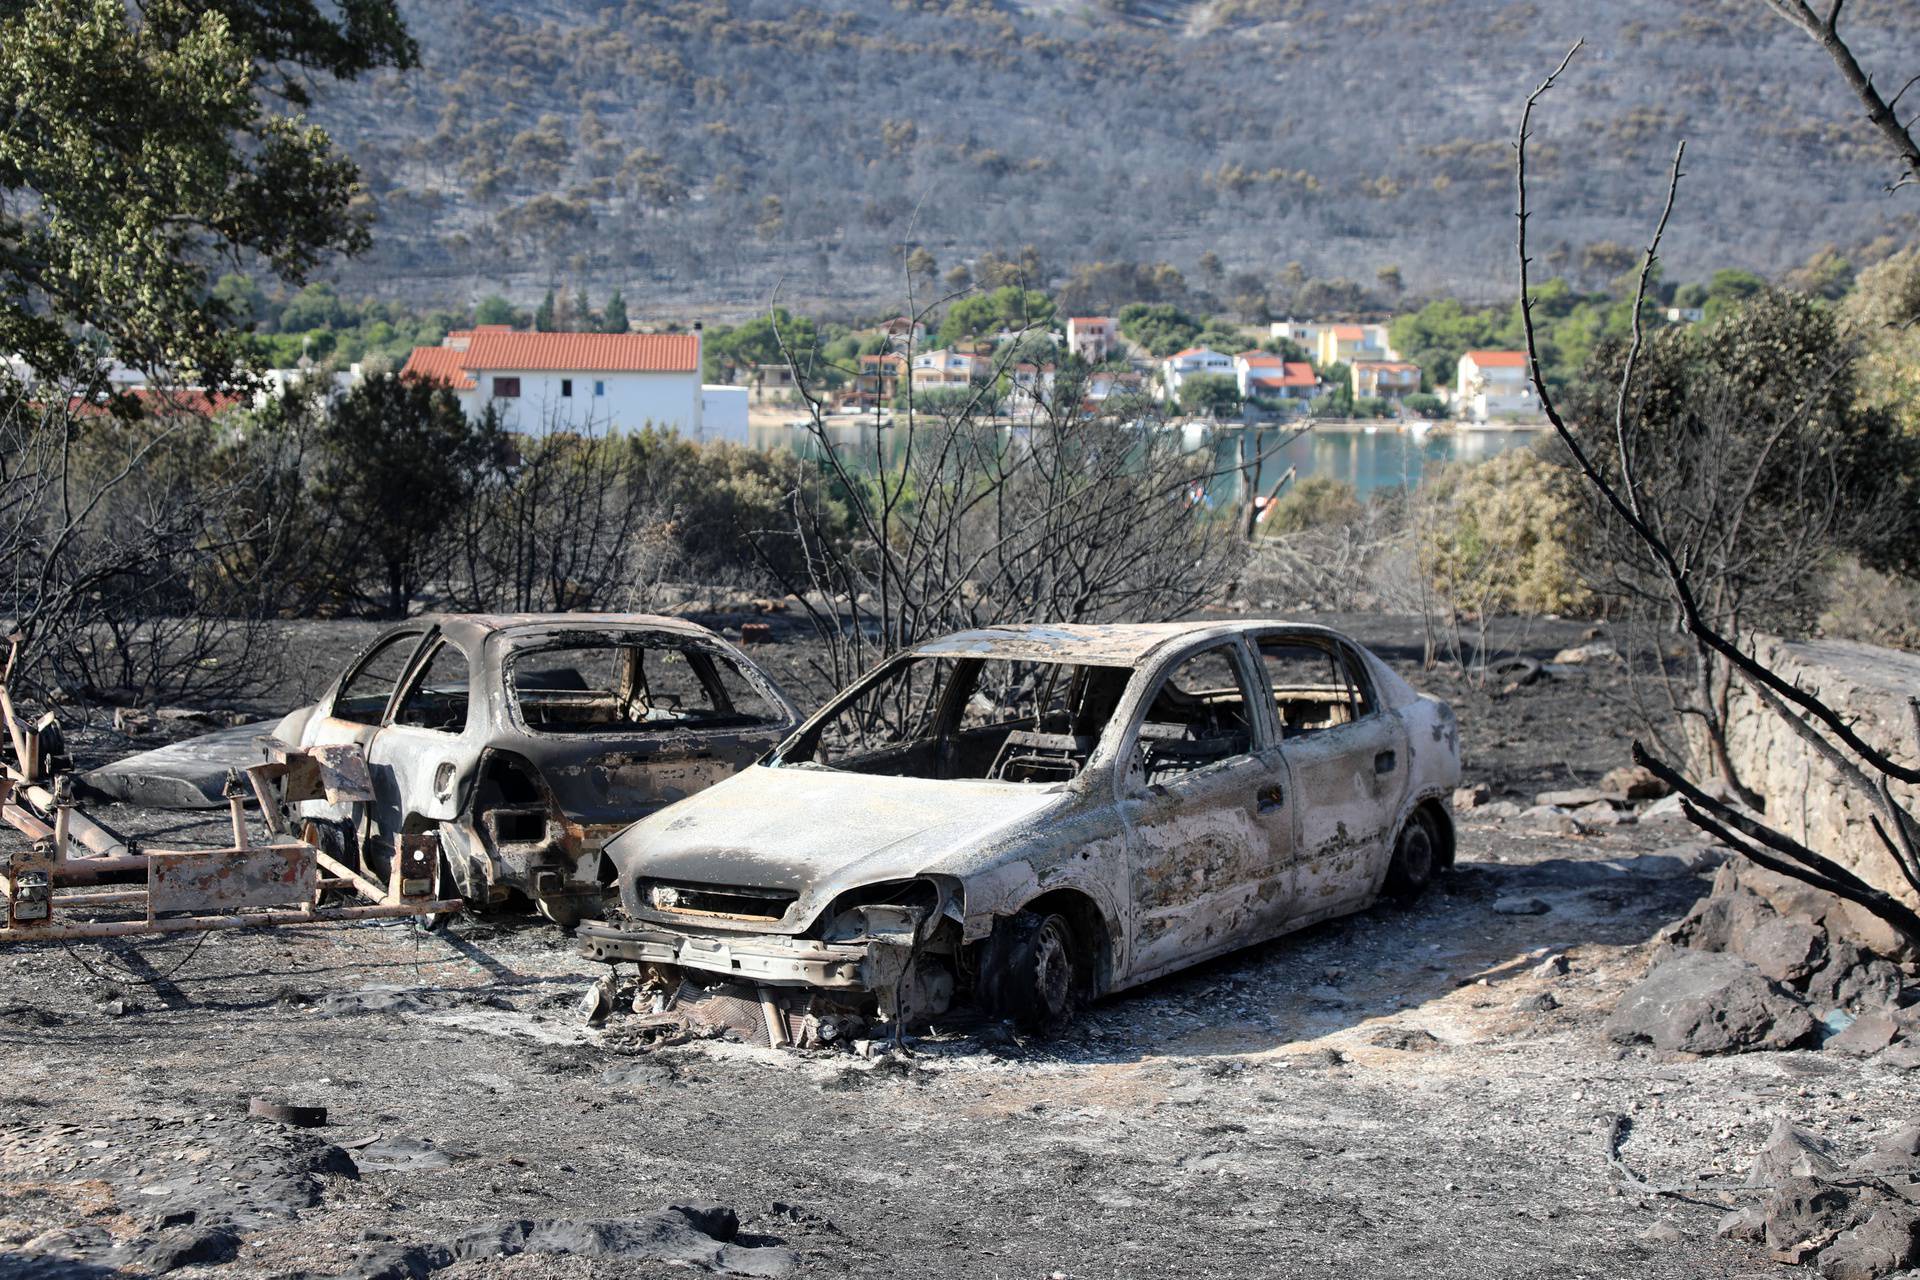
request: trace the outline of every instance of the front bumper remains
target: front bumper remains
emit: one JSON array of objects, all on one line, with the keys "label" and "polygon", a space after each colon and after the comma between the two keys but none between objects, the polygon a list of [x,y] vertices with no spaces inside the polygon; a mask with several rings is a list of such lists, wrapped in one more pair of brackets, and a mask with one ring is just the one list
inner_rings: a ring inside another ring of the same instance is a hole
[{"label": "front bumper remains", "polygon": [[648,927],[617,928],[606,923],[581,923],[576,932],[584,956],[610,963],[625,962],[669,966],[766,985],[873,991],[892,985],[903,967],[906,947],[877,939],[851,943],[828,943],[811,939],[773,935],[709,936]]}]

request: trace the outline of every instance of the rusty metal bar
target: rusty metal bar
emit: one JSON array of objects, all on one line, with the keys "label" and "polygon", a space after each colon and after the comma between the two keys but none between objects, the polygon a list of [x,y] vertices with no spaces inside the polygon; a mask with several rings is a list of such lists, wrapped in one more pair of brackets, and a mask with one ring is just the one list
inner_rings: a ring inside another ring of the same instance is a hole
[{"label": "rusty metal bar", "polygon": [[374,882],[315,847],[313,856],[318,867],[350,882],[362,896],[375,903],[385,903],[385,892]]},{"label": "rusty metal bar", "polygon": [[57,870],[54,883],[64,887],[83,886],[103,883],[110,877],[147,871],[149,864],[145,855],[127,855],[119,858],[95,857],[71,859]]},{"label": "rusty metal bar", "polygon": [[278,804],[269,787],[271,778],[284,774],[286,766],[262,764],[249,767],[245,772],[247,781],[251,787],[269,835],[274,836],[287,835],[288,831]]},{"label": "rusty metal bar", "polygon": [[86,922],[35,927],[27,926],[0,929],[0,941],[66,940],[131,936],[139,934],[210,931],[288,924],[305,924],[443,914],[460,910],[463,905],[458,899],[418,902],[402,906],[386,905],[324,909],[271,911],[240,915],[168,918],[118,922]]},{"label": "rusty metal bar", "polygon": [[52,840],[55,830],[24,806],[9,802],[0,807],[0,816],[31,840]]},{"label": "rusty metal bar", "polygon": [[145,904],[148,890],[142,888],[93,893],[55,894],[51,900],[54,907],[84,907],[100,905]]}]

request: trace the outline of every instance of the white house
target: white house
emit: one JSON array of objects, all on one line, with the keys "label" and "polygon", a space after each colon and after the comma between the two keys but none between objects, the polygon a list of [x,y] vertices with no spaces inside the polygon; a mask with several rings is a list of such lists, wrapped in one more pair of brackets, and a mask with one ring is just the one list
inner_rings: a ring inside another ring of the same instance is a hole
[{"label": "white house", "polygon": [[1070,317],[1066,323],[1067,346],[1073,354],[1091,363],[1103,362],[1118,342],[1118,330],[1116,317]]},{"label": "white house", "polygon": [[1238,380],[1234,358],[1206,348],[1188,348],[1166,359],[1161,366],[1161,381],[1164,398],[1177,401],[1182,386],[1187,379],[1197,376],[1219,376]]},{"label": "white house", "polygon": [[1481,350],[1466,352],[1458,362],[1454,404],[1459,414],[1478,422],[1504,418],[1530,418],[1540,414],[1539,402],[1532,385],[1525,352]]},{"label": "white house", "polygon": [[1053,364],[1038,365],[1023,362],[1012,367],[1008,376],[1009,389],[1003,410],[1011,417],[1026,418],[1044,415],[1053,403],[1057,368]]},{"label": "white house", "polygon": [[1289,320],[1271,322],[1270,333],[1273,338],[1293,342],[1310,355],[1316,352],[1320,333],[1327,326],[1320,322],[1301,322]]},{"label": "white house", "polygon": [[1290,362],[1275,354],[1256,350],[1242,353],[1234,358],[1235,371],[1243,399],[1273,402],[1284,402],[1289,409],[1303,408],[1318,392],[1319,380],[1311,364],[1303,361]]},{"label": "white house", "polygon": [[415,348],[401,374],[434,380],[453,389],[470,415],[492,406],[507,430],[526,432],[557,430],[635,430],[649,425],[704,439],[704,392],[701,377],[702,339],[698,324],[691,334],[527,333],[496,325],[450,333],[440,347]]},{"label": "white house", "polygon": [[990,356],[955,348],[942,348],[916,352],[911,361],[915,385],[922,388],[936,386],[965,386],[991,375],[993,362]]}]

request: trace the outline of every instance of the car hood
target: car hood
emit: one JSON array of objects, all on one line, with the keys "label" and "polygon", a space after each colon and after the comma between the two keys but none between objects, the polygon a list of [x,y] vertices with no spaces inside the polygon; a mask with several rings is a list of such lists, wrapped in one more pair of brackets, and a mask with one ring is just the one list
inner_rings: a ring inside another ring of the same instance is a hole
[{"label": "car hood", "polygon": [[[636,823],[607,845],[625,890],[636,876],[687,883],[789,890],[800,896],[782,929],[800,929],[834,896],[850,887],[929,872],[964,874],[979,865],[979,857],[1040,820],[1042,814],[1072,803],[1066,788],[963,780],[941,781],[847,773],[815,768],[753,766],[717,785]],[[647,918],[670,918],[639,910]]]}]

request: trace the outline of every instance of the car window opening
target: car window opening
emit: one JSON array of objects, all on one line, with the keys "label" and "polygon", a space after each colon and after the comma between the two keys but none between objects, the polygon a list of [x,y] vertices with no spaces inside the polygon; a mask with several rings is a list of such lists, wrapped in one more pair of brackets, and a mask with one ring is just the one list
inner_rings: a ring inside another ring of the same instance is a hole
[{"label": "car window opening", "polygon": [[850,772],[940,780],[981,780],[1041,784],[1068,782],[1080,774],[1111,719],[1132,672],[1128,667],[1030,662],[1004,659],[908,657],[871,684],[843,696],[772,762],[778,765],[816,765]]},{"label": "car window opening", "polygon": [[1141,719],[1138,748],[1146,779],[1151,785],[1251,752],[1252,746],[1247,698],[1231,646],[1222,646],[1190,657],[1167,676]]},{"label": "car window opening", "polygon": [[781,714],[725,654],[699,645],[637,640],[550,646],[513,654],[506,673],[521,719],[533,731],[545,733],[602,733],[638,729],[742,727],[779,721]]},{"label": "car window opening", "polygon": [[1296,640],[1264,639],[1258,645],[1266,679],[1271,689],[1284,740],[1347,725],[1372,712],[1371,697],[1365,685],[1355,677],[1346,657],[1331,647]]}]

